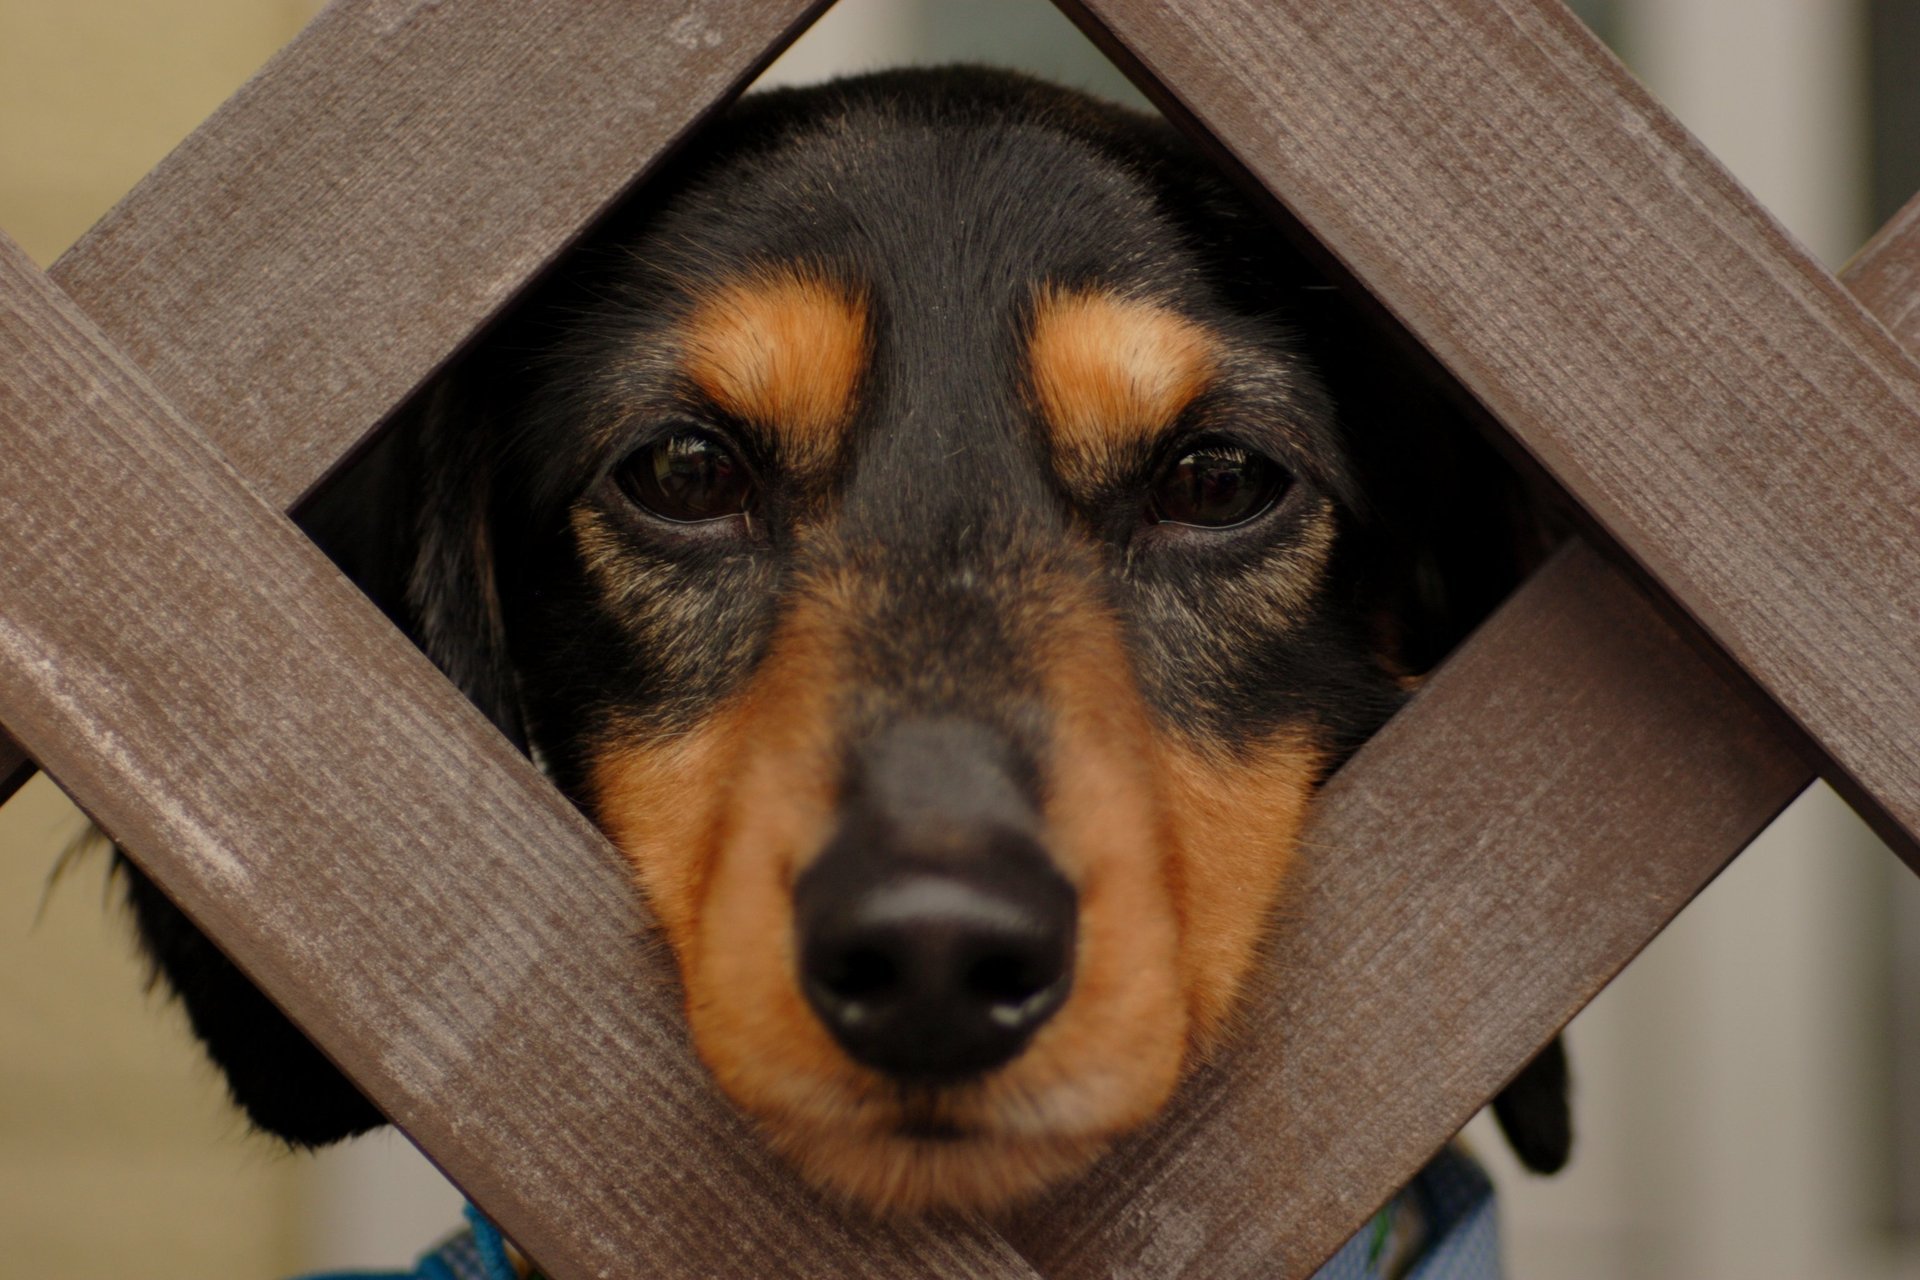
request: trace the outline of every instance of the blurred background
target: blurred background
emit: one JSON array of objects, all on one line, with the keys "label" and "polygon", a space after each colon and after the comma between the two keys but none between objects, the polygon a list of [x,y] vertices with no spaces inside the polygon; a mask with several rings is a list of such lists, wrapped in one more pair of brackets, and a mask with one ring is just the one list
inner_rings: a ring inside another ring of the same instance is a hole
[{"label": "blurred background", "polygon": [[[1519,1280],[1920,1278],[1920,886],[1825,787],[1815,787],[1571,1026],[1579,1142],[1570,1172],[1544,1181],[1517,1172],[1484,1117],[1468,1129],[1501,1184],[1510,1273]],[[51,783],[39,778],[0,812],[0,1273],[57,1280],[118,1276],[258,1280],[326,1266],[399,1266],[456,1223],[459,1198],[400,1136],[387,1133],[311,1159],[246,1134],[174,1008],[148,993],[99,850],[62,859],[84,823]],[[1920,185],[1920,4],[1912,0],[1590,0],[1574,6],[1650,87],[1819,258],[1836,267]],[[300,0],[0,0],[0,227],[47,264],[285,41],[319,6]],[[1045,0],[842,0],[767,75],[792,84],[874,67],[965,59],[1012,64],[1082,88],[1139,101],[1127,83]]]}]

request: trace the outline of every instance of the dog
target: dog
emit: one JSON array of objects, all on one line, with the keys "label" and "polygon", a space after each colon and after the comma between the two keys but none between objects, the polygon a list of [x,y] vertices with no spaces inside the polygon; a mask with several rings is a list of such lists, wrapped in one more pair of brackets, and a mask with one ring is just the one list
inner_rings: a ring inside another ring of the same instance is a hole
[{"label": "dog", "polygon": [[[1511,482],[1384,353],[1368,323],[1238,190],[1164,122],[1005,72],[896,72],[748,97],[730,109],[419,398],[377,448],[303,517],[315,538],[619,847],[677,959],[694,1043],[719,1086],[812,1182],[883,1212],[999,1207],[1073,1175],[1162,1108],[1186,1069],[1231,1030],[1235,999],[1273,918],[1315,788],[1403,702],[1412,681],[1515,581],[1527,556]],[[145,945],[254,1124],[297,1145],[322,1145],[382,1123],[379,1113],[130,865],[128,895]],[[1556,1046],[1503,1096],[1500,1117],[1528,1163],[1553,1168],[1566,1157],[1565,1067]]]}]

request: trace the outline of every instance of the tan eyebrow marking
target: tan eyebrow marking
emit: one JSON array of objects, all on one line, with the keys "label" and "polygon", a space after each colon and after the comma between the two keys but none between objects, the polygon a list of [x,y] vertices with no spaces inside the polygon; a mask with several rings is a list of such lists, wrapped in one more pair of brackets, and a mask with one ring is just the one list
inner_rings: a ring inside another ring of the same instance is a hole
[{"label": "tan eyebrow marking", "polygon": [[1099,478],[1102,465],[1117,450],[1165,428],[1210,383],[1218,363],[1218,338],[1205,326],[1161,304],[1102,290],[1067,291],[1046,285],[1036,297],[1027,354],[1032,388],[1051,438],[1056,463],[1071,483],[1091,483]]},{"label": "tan eyebrow marking", "polygon": [[725,282],[702,294],[685,326],[683,357],[685,371],[712,401],[729,413],[772,430],[802,463],[823,462],[834,454],[854,413],[856,393],[871,350],[865,298],[835,283],[793,267],[781,267]]}]

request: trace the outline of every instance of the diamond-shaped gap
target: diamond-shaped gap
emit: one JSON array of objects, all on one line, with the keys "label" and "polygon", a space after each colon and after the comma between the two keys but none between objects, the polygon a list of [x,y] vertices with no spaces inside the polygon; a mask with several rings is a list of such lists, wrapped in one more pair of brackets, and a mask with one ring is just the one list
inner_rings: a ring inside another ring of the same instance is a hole
[{"label": "diamond-shaped gap", "polygon": [[[1392,354],[1392,339],[1382,340],[1364,304],[1354,306],[1352,285],[1308,272],[1288,286],[1303,323],[1348,332],[1352,366],[1341,375],[1351,416],[1396,428],[1371,441],[1387,453],[1401,447],[1421,460],[1383,469],[1398,478],[1400,490],[1379,504],[1397,515],[1416,511],[1419,535],[1439,549],[1434,559],[1407,580],[1409,598],[1426,596],[1425,623],[1411,640],[1414,667],[1430,666],[1511,587],[1525,563],[1537,560],[1542,548],[1540,526],[1522,528],[1540,509],[1527,485],[1498,463],[1437,383],[1432,368]],[[1105,59],[1048,5],[1003,3],[961,6],[910,4],[881,5],[843,0],[763,77],[762,85],[819,77],[822,49],[831,42],[852,42],[850,27],[866,24],[869,48],[848,69],[922,61],[945,61],[949,53],[975,60],[1010,62],[1121,97],[1144,101]],[[997,39],[987,30],[1002,20],[1022,28],[1015,58],[991,58]],[[1463,505],[1476,519],[1456,519]],[[1458,501],[1467,489],[1477,495],[1468,503]]]},{"label": "diamond-shaped gap", "polygon": [[829,18],[828,21],[831,22],[832,20],[833,19]]}]

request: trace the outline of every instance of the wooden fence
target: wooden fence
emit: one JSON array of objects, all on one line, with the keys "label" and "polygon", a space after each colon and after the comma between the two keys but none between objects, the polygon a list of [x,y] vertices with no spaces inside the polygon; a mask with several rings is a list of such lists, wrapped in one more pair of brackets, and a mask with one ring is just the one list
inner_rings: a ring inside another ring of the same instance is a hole
[{"label": "wooden fence", "polygon": [[329,9],[46,274],[0,243],[0,722],[423,1148],[559,1280],[588,1276],[1302,1276],[1314,1269],[1820,771],[1914,862],[1920,789],[1920,376],[1899,343],[1920,341],[1920,206],[1909,206],[1838,282],[1814,265],[1555,0],[1076,0],[1069,11],[1176,119],[1185,120],[1382,309],[1591,520],[1589,534],[1529,581],[1325,789],[1291,927],[1252,989],[1248,1036],[1090,1177],[1006,1222],[870,1223],[801,1188],[711,1089],[684,1039],[668,963],[645,942],[614,852],[283,518],[533,274],[824,7],[806,0],[342,0]]}]

